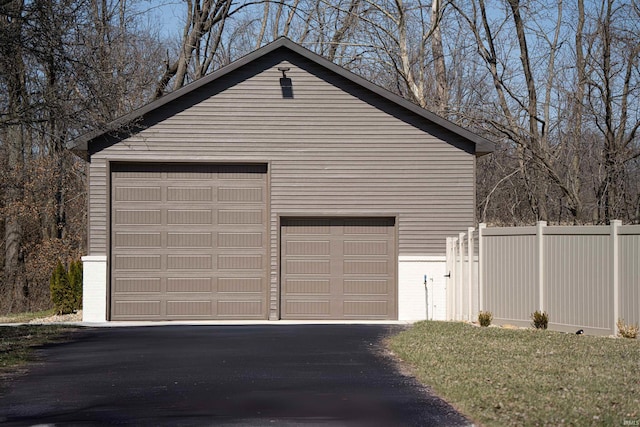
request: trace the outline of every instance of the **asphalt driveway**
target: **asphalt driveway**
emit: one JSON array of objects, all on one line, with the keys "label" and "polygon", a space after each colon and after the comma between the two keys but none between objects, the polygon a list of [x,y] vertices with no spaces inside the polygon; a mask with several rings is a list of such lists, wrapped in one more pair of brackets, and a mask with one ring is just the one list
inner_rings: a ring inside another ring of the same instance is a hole
[{"label": "asphalt driveway", "polygon": [[90,329],[79,332],[73,342],[45,347],[40,352],[43,362],[32,366],[28,374],[15,377],[0,395],[0,423],[11,425],[55,424],[62,425],[211,425],[256,426],[265,425],[428,426],[465,425],[469,423],[444,402],[430,394],[414,380],[401,374],[380,343],[384,337],[400,330],[401,326],[370,325],[266,325],[262,326],[164,326]]}]

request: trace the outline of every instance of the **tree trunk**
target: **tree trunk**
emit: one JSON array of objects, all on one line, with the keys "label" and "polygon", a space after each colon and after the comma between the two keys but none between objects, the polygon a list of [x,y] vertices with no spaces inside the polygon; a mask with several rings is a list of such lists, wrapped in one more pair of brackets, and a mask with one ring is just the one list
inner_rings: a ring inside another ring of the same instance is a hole
[{"label": "tree trunk", "polygon": [[434,63],[436,90],[436,113],[444,117],[448,116],[447,115],[449,100],[449,91],[444,53],[441,30],[440,28],[441,10],[440,0],[433,0],[431,12],[431,46]]},{"label": "tree trunk", "polygon": [[549,221],[546,199],[548,191],[545,168],[541,161],[542,158],[547,156],[548,148],[542,135],[539,129],[538,106],[536,86],[536,81],[531,68],[529,52],[524,23],[520,13],[520,0],[509,0],[520,50],[520,57],[523,69],[524,77],[527,86],[528,100],[526,104],[528,120],[528,131],[529,147],[533,154],[532,169],[532,177],[530,181],[532,208],[537,220]]},{"label": "tree trunk", "polygon": [[8,67],[4,67],[4,78],[7,83],[8,113],[9,123],[5,131],[8,174],[10,180],[4,193],[3,204],[6,210],[4,239],[5,243],[5,253],[4,274],[1,292],[2,292],[2,312],[15,312],[24,311],[27,307],[27,287],[23,251],[23,231],[20,221],[20,211],[18,204],[22,202],[25,170],[24,157],[25,138],[23,125],[25,120],[26,104],[25,69],[22,56],[21,39],[23,21],[22,16],[24,5],[24,0],[14,0],[6,8],[10,15],[0,16],[0,30],[5,35],[8,42],[2,48]]}]

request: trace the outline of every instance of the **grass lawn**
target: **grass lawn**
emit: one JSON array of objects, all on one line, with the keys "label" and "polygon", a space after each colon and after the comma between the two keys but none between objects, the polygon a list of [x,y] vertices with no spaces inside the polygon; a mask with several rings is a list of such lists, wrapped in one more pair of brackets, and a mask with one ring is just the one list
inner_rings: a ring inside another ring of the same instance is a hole
[{"label": "grass lawn", "polygon": [[27,312],[23,313],[11,314],[4,316],[0,316],[0,323],[26,323],[32,320],[44,318],[55,315],[55,309],[51,309],[37,312]]},{"label": "grass lawn", "polygon": [[15,373],[27,363],[34,360],[33,353],[34,347],[48,343],[60,341],[64,339],[65,335],[78,327],[59,325],[31,325],[9,326],[0,326],[0,379],[7,374]]},{"label": "grass lawn", "polygon": [[496,328],[482,328],[462,323],[440,322],[421,322],[389,340],[391,350],[411,367],[417,378],[475,422],[486,426],[521,425],[640,425],[640,340],[607,338],[536,330],[515,330]]}]

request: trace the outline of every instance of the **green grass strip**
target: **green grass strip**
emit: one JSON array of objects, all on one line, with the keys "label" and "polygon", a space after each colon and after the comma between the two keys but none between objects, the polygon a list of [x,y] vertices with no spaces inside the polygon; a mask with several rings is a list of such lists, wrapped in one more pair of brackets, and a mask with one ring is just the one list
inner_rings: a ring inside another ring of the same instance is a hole
[{"label": "green grass strip", "polygon": [[475,422],[488,426],[520,425],[640,425],[640,341],[569,334],[538,330],[513,330],[497,328],[481,328],[462,323],[440,322],[422,322],[390,339],[389,345],[392,351],[410,366],[418,379]]},{"label": "green grass strip", "polygon": [[32,320],[37,319],[44,318],[55,315],[55,309],[51,309],[37,312],[32,312],[13,314],[9,314],[5,316],[0,316],[0,323],[26,323]]},{"label": "green grass strip", "polygon": [[62,325],[21,325],[19,326],[0,326],[0,374],[10,374],[15,372],[29,362],[34,360],[33,353],[34,347],[49,343],[62,341],[68,333],[78,328]]}]

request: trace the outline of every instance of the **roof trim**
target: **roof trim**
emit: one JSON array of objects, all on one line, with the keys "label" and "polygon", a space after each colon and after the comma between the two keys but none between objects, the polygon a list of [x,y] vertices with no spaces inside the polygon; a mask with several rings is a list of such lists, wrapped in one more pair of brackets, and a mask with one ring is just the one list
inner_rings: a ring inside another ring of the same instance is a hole
[{"label": "roof trim", "polygon": [[427,110],[371,82],[320,56],[285,37],[280,38],[207,75],[146,105],[116,119],[105,126],[80,136],[67,144],[68,149],[82,151],[87,151],[90,141],[112,132],[177,99],[208,84],[221,77],[252,62],[257,59],[278,49],[284,47],[321,66],[414,113],[474,143],[476,156],[480,156],[491,153],[496,149],[494,143]]}]

